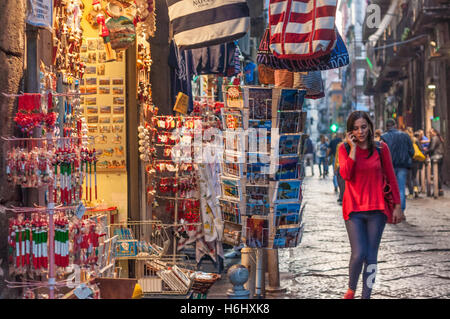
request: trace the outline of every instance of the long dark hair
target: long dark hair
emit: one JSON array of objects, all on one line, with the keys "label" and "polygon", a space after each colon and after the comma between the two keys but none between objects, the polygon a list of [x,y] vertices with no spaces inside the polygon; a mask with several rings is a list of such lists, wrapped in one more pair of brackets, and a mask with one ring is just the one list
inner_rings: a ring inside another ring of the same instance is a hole
[{"label": "long dark hair", "polygon": [[431,131],[435,133],[433,134],[437,134],[435,135],[438,136],[439,140],[443,143],[444,143],[444,139],[442,137],[440,133],[437,129],[433,128],[431,128]]},{"label": "long dark hair", "polygon": [[367,137],[368,143],[368,148],[369,152],[368,159],[373,153],[375,148],[374,135],[374,128],[373,123],[369,116],[366,112],[362,111],[353,111],[349,116],[347,120],[347,132],[352,132],[353,130],[354,124],[356,120],[361,119],[361,118],[366,120],[369,126],[369,132]]}]

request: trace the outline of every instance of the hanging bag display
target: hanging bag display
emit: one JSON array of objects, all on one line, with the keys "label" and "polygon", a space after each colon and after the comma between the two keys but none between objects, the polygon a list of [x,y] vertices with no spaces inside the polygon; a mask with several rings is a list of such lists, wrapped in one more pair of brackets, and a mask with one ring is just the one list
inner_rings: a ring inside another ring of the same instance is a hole
[{"label": "hanging bag display", "polygon": [[335,46],[337,38],[335,30],[335,19],[337,4],[337,0],[270,0],[269,12],[270,40],[270,48],[274,55],[279,58],[292,59],[317,58],[329,54]]},{"label": "hanging bag display", "polygon": [[269,47],[270,45],[270,29],[267,28],[260,44],[257,54],[257,63],[267,66],[274,69],[287,69],[294,72],[300,72],[321,71],[339,68],[348,65],[350,61],[347,48],[337,29],[336,30],[337,40],[336,45],[330,54],[317,58],[308,58],[296,60],[290,59],[281,59],[274,56]]},{"label": "hanging bag display", "polygon": [[325,96],[324,93],[324,87],[322,78],[321,71],[314,71],[312,72],[295,72],[293,76],[293,88],[307,91],[305,98],[312,99],[319,99]]},{"label": "hanging bag display", "polygon": [[262,64],[259,64],[258,67],[258,76],[260,84],[269,85],[271,84],[275,84],[274,73],[274,69]]},{"label": "hanging bag display", "polygon": [[250,28],[250,18],[248,5],[246,0],[205,0],[201,1],[195,0],[167,0],[169,18],[173,28],[173,33],[175,42],[180,49],[190,49],[204,47],[234,41],[244,36]]},{"label": "hanging bag display", "polygon": [[282,69],[278,69],[274,71],[274,78],[275,86],[277,87],[292,88],[293,86],[293,72],[286,70]]}]

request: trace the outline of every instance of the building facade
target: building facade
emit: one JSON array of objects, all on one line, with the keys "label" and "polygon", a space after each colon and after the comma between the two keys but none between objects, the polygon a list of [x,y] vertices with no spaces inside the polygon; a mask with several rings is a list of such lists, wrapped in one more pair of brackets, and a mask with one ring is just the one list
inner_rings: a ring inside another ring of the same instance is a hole
[{"label": "building facade", "polygon": [[[383,129],[387,118],[396,118],[400,128],[411,127],[415,130],[423,129],[428,137],[429,128],[433,127],[440,132],[445,141],[444,180],[450,182],[450,132],[448,128],[450,105],[449,91],[450,87],[450,1],[446,0],[376,0],[371,1],[365,16],[363,30],[363,41],[366,47],[367,55],[366,68],[364,78],[364,94],[373,97],[375,108],[375,122],[376,126]],[[374,25],[378,13],[380,16],[379,23]]]}]

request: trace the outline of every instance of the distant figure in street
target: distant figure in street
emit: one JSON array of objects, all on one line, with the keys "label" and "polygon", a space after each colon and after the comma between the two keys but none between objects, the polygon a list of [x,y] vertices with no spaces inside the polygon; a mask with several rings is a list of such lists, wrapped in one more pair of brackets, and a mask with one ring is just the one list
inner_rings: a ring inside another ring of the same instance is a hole
[{"label": "distant figure in street", "polygon": [[[442,183],[442,171],[444,151],[444,141],[439,132],[435,129],[431,127],[429,136],[431,136],[431,142],[427,151],[427,153],[430,157],[432,165],[433,166],[437,164],[438,166],[438,178],[439,196],[443,196]],[[433,168],[432,166],[432,171],[434,171]]]},{"label": "distant figure in street", "polygon": [[[411,168],[408,172],[407,180],[408,194],[408,199],[418,198],[418,192],[419,194],[417,175],[418,171],[421,166],[422,162],[419,161],[414,159],[414,156],[412,160]],[[406,132],[409,136],[414,147],[415,144],[419,150],[423,155],[423,149],[421,145],[417,140],[417,138],[416,138],[412,127],[407,127]]]},{"label": "distant figure in street", "polygon": [[[339,172],[340,165],[339,164],[339,156],[335,156],[334,166],[334,170],[338,186],[339,192],[339,193],[337,201],[341,206],[345,189],[345,181],[342,177]],[[343,141],[342,141],[337,145],[336,149],[338,150],[340,146],[345,142]]]},{"label": "distant figure in street", "polygon": [[376,129],[375,131],[374,140],[377,142],[381,141],[382,130],[380,129]]},{"label": "distant figure in street", "polygon": [[[419,179],[418,175],[420,171],[423,168],[424,162],[416,161],[413,158],[412,175],[413,181],[412,179],[414,197],[416,198],[419,197]],[[414,132],[414,142],[422,153],[422,154],[426,155],[426,153],[421,142],[421,136],[423,136],[423,132],[422,135],[419,131],[415,131],[417,132]]]},{"label": "distant figure in street", "polygon": [[[317,149],[317,153],[319,169],[320,176],[324,178],[328,175],[328,165],[327,160],[328,148],[328,144],[324,135],[320,135],[320,140]],[[323,168],[323,173],[322,170],[322,166]]]},{"label": "distant figure in street", "polygon": [[[366,300],[370,298],[377,268],[377,255],[382,235],[387,219],[391,216],[393,224],[402,221],[402,212],[400,204],[400,195],[397,182],[391,160],[389,148],[383,142],[375,143],[373,125],[367,113],[362,111],[354,111],[347,119],[347,132],[345,142],[338,148],[339,164],[339,173],[345,181],[345,189],[342,206],[343,214],[351,248],[351,256],[349,264],[349,287],[343,299],[353,299],[360,274],[364,264],[362,298]],[[395,208],[392,216],[385,211],[385,204],[383,190],[383,172],[386,176],[392,189]]]},{"label": "distant figure in street", "polygon": [[418,131],[420,135],[419,138],[420,143],[421,143],[424,150],[427,151],[430,144],[430,139],[428,138],[424,135],[424,131],[421,129],[419,130]]},{"label": "distant figure in street", "polygon": [[305,168],[305,175],[306,173],[306,168],[307,166],[311,166],[311,172],[313,177],[314,175],[314,146],[312,141],[309,135],[304,136],[306,137],[304,147]]},{"label": "distant figure in street", "polygon": [[387,132],[382,135],[381,138],[388,146],[392,156],[392,161],[399,188],[401,201],[401,206],[404,214],[406,207],[406,183],[409,169],[411,169],[412,163],[412,159],[414,155],[414,149],[409,135],[398,130],[394,119],[391,118],[386,121],[386,126]]},{"label": "distant figure in street", "polygon": [[338,186],[337,173],[335,167],[335,162],[337,145],[342,142],[342,133],[338,133],[336,134],[335,134],[331,141],[330,141],[328,149],[329,163],[334,166],[333,167],[333,182],[335,194],[338,190]]}]

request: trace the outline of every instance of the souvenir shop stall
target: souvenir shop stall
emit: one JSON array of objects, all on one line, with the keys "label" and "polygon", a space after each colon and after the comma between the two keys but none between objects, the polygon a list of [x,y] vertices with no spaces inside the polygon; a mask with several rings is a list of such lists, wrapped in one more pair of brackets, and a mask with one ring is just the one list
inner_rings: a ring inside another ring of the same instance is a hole
[{"label": "souvenir shop stall", "polygon": [[[30,191],[38,194],[36,202],[28,203],[28,207],[11,207],[7,209],[10,219],[8,236],[10,273],[7,282],[10,289],[19,288],[23,298],[105,298],[109,285],[101,283],[103,278],[116,278],[121,276],[121,267],[116,261],[120,245],[118,232],[111,231],[111,224],[127,218],[126,179],[126,149],[125,54],[136,54],[138,71],[150,68],[151,60],[147,39],[154,34],[155,18],[152,1],[59,0],[49,2],[44,11],[36,1],[31,1],[26,23],[51,33],[51,46],[42,49],[50,52],[51,60],[40,60],[40,80],[39,93],[1,94],[17,101],[18,108],[15,118],[17,136],[2,136],[2,146],[5,150],[7,182],[13,187],[20,188],[25,197]],[[130,84],[142,86],[142,96],[151,93],[148,81]],[[127,295],[132,296],[135,280],[130,280]],[[137,52],[127,51],[132,46]],[[135,45],[136,41],[147,45]],[[38,11],[45,14],[36,16]]]}]

